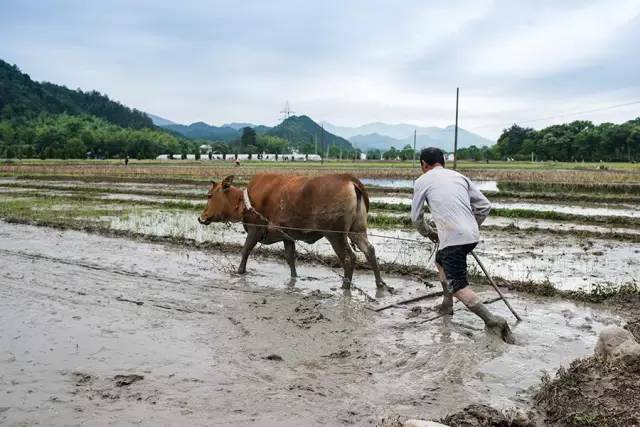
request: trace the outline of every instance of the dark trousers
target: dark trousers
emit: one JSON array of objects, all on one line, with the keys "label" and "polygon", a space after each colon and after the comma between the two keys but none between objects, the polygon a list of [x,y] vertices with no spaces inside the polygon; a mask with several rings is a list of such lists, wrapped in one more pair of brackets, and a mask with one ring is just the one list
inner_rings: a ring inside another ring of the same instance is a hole
[{"label": "dark trousers", "polygon": [[436,262],[443,267],[448,284],[449,292],[454,293],[468,286],[467,269],[467,256],[476,246],[478,242],[469,244],[450,246],[439,250],[436,254]]}]

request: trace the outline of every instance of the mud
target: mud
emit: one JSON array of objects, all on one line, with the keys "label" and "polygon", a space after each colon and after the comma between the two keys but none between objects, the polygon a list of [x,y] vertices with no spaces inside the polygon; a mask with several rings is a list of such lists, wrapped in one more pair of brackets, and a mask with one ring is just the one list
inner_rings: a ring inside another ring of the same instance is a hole
[{"label": "mud", "polygon": [[[600,329],[609,324],[623,321],[607,309],[507,293],[515,307],[526,320],[513,328],[519,344],[510,347],[484,332],[477,318],[463,310],[453,318],[420,324],[437,301],[427,301],[414,319],[406,320],[407,309],[394,308],[375,314],[358,293],[342,293],[340,279],[331,270],[303,263],[298,267],[300,278],[291,282],[286,263],[256,258],[248,275],[236,277],[224,266],[237,265],[238,256],[94,235],[0,222],[0,383],[0,424],[82,425],[90,415],[93,424],[286,425],[372,425],[389,412],[436,420],[476,402],[498,408],[525,407],[541,373],[591,353]],[[391,275],[386,281],[397,289],[399,299],[425,292],[424,284]],[[370,272],[357,272],[355,280],[366,292],[375,295],[375,284]],[[495,303],[491,309],[508,318],[507,308]],[[494,296],[490,289],[478,288],[483,299]]]},{"label": "mud", "polygon": [[640,360],[636,359],[633,363],[616,363],[604,362],[592,356],[572,362],[568,368],[560,368],[553,379],[548,377],[544,379],[542,388],[535,395],[536,409],[540,412],[545,424],[555,426],[636,426],[640,424]]},{"label": "mud", "polygon": [[[544,282],[548,281],[561,290],[583,289],[589,293],[595,284],[607,283],[618,287],[640,276],[640,251],[636,242],[614,241],[599,239],[585,239],[578,236],[563,236],[561,240],[553,234],[532,233],[509,229],[504,231],[484,232],[476,251],[493,275],[507,280]],[[243,243],[245,237],[244,232],[239,225],[210,224],[207,228],[198,224],[194,213],[179,211],[152,211],[142,210],[122,218],[114,218],[110,227],[119,230],[132,230],[145,234],[188,238],[199,241]],[[369,233],[379,259],[384,262],[424,267],[428,265],[432,246],[413,231],[371,229]],[[324,255],[332,255],[333,251],[326,240],[320,240],[312,246],[298,243],[299,253],[307,251]],[[478,268],[470,261],[471,272],[480,276]],[[391,237],[418,241],[390,240],[385,237]]]}]

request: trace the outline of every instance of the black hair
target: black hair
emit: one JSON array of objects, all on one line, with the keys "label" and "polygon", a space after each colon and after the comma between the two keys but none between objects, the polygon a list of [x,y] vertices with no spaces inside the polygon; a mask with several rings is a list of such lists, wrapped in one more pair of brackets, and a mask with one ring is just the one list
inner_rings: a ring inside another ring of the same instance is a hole
[{"label": "black hair", "polygon": [[443,151],[438,148],[434,147],[430,147],[422,150],[420,154],[420,161],[425,163],[430,166],[438,163],[445,167],[445,162],[444,155]]}]

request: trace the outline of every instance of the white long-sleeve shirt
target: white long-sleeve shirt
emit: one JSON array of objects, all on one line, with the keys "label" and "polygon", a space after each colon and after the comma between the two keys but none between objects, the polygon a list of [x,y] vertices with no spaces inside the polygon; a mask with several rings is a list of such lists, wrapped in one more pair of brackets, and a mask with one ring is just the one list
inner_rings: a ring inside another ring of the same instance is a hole
[{"label": "white long-sleeve shirt", "polygon": [[479,241],[479,227],[487,217],[491,209],[491,204],[472,181],[458,172],[440,167],[436,167],[425,173],[415,181],[412,204],[411,217],[414,224],[422,220],[421,215],[424,202],[427,202],[432,218],[436,225],[441,249],[451,246],[475,243]]}]

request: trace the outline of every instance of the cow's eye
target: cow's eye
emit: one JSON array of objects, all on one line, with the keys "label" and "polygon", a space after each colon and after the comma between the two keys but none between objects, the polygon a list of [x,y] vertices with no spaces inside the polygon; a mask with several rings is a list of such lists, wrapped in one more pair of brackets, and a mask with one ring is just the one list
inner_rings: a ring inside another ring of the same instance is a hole
[{"label": "cow's eye", "polygon": [[207,197],[209,199],[213,196],[210,194],[208,194]]}]

